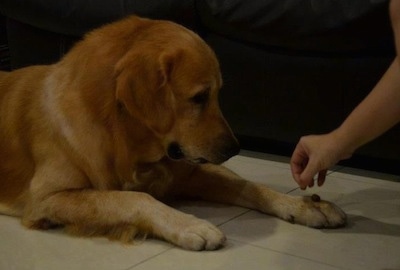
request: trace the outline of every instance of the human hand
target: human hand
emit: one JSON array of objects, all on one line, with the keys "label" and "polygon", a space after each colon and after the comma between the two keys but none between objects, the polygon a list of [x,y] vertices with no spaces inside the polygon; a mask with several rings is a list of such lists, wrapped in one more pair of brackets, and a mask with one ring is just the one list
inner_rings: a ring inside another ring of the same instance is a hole
[{"label": "human hand", "polygon": [[352,154],[346,154],[346,151],[344,151],[340,141],[332,132],[328,134],[320,135],[311,135],[302,137],[293,152],[290,164],[293,177],[302,190],[314,186],[314,176],[318,174],[317,182],[319,186],[323,185],[328,169],[342,159],[348,158]]}]

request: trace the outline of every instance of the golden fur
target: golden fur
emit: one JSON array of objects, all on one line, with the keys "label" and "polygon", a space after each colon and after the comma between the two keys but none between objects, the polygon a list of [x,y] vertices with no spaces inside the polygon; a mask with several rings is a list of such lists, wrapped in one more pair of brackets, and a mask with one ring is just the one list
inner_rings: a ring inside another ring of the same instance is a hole
[{"label": "golden fur", "polygon": [[95,235],[102,234],[128,242],[137,234],[159,237],[184,248],[196,250],[219,248],[226,240],[220,230],[206,221],[182,213],[164,204],[159,200],[182,196],[245,206],[291,221],[315,227],[334,227],[344,225],[345,215],[339,208],[325,201],[315,202],[308,198],[294,197],[279,193],[261,185],[249,182],[218,165],[239,152],[239,147],[218,106],[217,96],[222,83],[218,62],[212,50],[196,35],[183,27],[167,21],[158,21],[131,17],[92,31],[57,64],[45,66],[33,66],[10,72],[0,72],[0,213],[21,217],[24,225],[31,228],[47,229],[60,224],[75,234]]}]

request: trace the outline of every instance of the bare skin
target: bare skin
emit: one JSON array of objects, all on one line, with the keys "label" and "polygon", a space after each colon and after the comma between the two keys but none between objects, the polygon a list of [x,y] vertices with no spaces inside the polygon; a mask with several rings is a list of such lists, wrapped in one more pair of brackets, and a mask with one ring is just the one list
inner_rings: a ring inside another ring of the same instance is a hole
[{"label": "bare skin", "polygon": [[390,4],[390,15],[395,38],[396,50],[397,55],[392,63],[384,75],[366,98],[358,105],[338,128],[329,133],[320,135],[310,135],[302,137],[298,143],[293,153],[291,160],[291,168],[293,177],[302,190],[314,186],[314,176],[318,175],[317,180],[318,186],[322,186],[325,181],[327,170],[341,160],[351,157],[355,150],[378,137],[400,122],[400,10],[400,0],[392,0]]}]

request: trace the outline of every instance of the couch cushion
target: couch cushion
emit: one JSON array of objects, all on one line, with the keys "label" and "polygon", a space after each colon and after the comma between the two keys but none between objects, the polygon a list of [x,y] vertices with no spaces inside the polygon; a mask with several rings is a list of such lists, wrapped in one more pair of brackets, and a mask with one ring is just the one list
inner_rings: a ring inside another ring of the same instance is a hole
[{"label": "couch cushion", "polygon": [[326,0],[227,0],[205,0],[203,1],[196,1],[202,22],[206,27],[219,34],[241,41],[250,42],[255,44],[280,47],[292,49],[335,52],[340,51],[369,50],[380,50],[386,46],[392,47],[392,35],[388,13],[388,0],[352,0],[348,1]]},{"label": "couch cushion", "polygon": [[194,0],[147,0],[143,1],[129,0],[0,0],[0,12],[9,17],[18,21],[52,32],[75,36],[80,36],[88,31],[101,25],[131,14],[135,14],[140,16],[158,19],[169,19],[185,25],[192,28],[195,24]]}]

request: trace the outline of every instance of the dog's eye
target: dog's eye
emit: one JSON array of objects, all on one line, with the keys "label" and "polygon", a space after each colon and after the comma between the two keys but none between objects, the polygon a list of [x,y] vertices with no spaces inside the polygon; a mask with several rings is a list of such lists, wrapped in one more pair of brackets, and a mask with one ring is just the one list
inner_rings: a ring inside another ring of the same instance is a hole
[{"label": "dog's eye", "polygon": [[208,102],[210,93],[209,88],[198,93],[191,98],[191,102],[192,102],[199,105],[204,105]]}]

